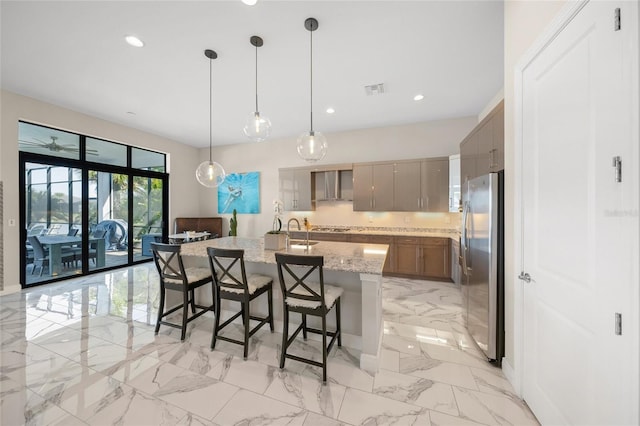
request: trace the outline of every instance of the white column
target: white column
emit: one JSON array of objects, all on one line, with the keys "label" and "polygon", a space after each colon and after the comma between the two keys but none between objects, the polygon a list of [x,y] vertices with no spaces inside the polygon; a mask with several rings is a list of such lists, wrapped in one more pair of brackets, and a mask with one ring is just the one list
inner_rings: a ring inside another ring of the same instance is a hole
[{"label": "white column", "polygon": [[360,368],[374,374],[378,371],[383,328],[382,327],[382,275],[360,274],[360,278],[362,285],[362,350],[360,358]]}]

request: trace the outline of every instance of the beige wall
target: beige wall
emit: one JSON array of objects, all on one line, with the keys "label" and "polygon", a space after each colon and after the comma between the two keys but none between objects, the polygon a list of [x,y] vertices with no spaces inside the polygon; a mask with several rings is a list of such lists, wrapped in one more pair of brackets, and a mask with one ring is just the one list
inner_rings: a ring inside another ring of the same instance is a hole
[{"label": "beige wall", "polygon": [[[351,131],[326,135],[329,146],[327,155],[320,164],[332,164],[445,156],[459,152],[459,143],[477,123],[477,117],[460,118],[400,126]],[[278,198],[278,168],[309,166],[297,156],[295,139],[291,138],[255,144],[240,144],[214,148],[214,160],[222,164],[227,173],[260,172],[261,215],[245,214],[238,216],[238,235],[254,237],[262,235],[273,227],[273,200]],[[384,226],[435,227],[458,227],[460,215],[441,213],[373,213],[353,212],[351,203],[333,203],[319,206],[316,211],[292,214],[285,212],[284,218],[308,216],[312,224],[335,225]],[[217,215],[217,191],[202,188],[200,193],[203,200],[200,213],[204,216]],[[208,149],[202,149],[200,159],[205,160],[208,155]],[[228,232],[228,220],[224,220],[224,232]],[[227,219],[231,215],[221,215]]]},{"label": "beige wall", "polygon": [[[18,120],[23,120],[106,139],[163,152],[169,154],[170,188],[170,217],[197,215],[200,209],[195,170],[199,161],[199,150],[170,140],[53,105],[8,92],[1,91],[0,164],[0,178],[4,183],[3,239],[4,247],[4,278],[5,290],[9,291],[19,285],[19,254],[16,243],[19,239],[19,207],[18,168]],[[7,222],[11,219],[16,220],[16,226],[9,227]]]},{"label": "beige wall", "polygon": [[505,71],[504,93],[505,103],[505,278],[505,345],[506,359],[511,368],[516,368],[514,356],[514,331],[513,327],[514,317],[513,307],[515,278],[519,271],[515,271],[515,264],[520,255],[514,252],[514,222],[514,198],[515,190],[513,186],[514,178],[514,145],[515,141],[514,128],[514,73],[515,67],[522,56],[549,24],[553,18],[567,2],[565,0],[557,1],[522,1],[506,0],[504,8],[504,23],[505,55],[504,61]]},{"label": "beige wall", "polygon": [[[1,114],[0,129],[0,178],[4,183],[4,209],[3,226],[5,290],[10,291],[19,287],[19,252],[14,249],[19,238],[18,226],[8,227],[8,220],[14,219],[19,223],[18,193],[18,119],[164,152],[169,155],[170,188],[170,219],[181,216],[217,216],[217,191],[205,188],[197,184],[194,173],[198,164],[208,158],[208,149],[196,149],[180,143],[33,99],[2,90],[0,102]],[[454,119],[392,127],[351,131],[327,135],[330,150],[321,164],[329,164],[442,156],[458,153],[460,142],[477,123],[476,116]],[[259,171],[261,175],[261,215],[239,215],[239,236],[258,236],[271,229],[273,218],[273,200],[278,198],[278,168],[308,165],[298,158],[294,138],[255,144],[240,144],[214,148],[214,159],[222,164],[228,173],[237,172]],[[349,205],[337,204],[330,207],[324,206],[309,214],[311,222],[319,224],[389,226],[436,227],[456,227],[459,221],[458,214],[396,213],[384,213],[368,214],[352,211]],[[225,221],[224,232],[228,232],[228,221]]]}]

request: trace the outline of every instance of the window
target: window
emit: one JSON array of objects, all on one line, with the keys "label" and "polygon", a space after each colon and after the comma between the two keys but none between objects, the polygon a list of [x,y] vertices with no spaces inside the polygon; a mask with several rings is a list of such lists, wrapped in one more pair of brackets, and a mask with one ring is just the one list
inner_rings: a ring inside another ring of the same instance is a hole
[{"label": "window", "polygon": [[[21,206],[21,227],[24,231],[20,249],[22,253],[21,284],[25,286],[58,280],[70,276],[151,260],[148,243],[162,238],[166,233],[168,193],[164,154],[28,123],[19,122]],[[40,142],[51,139],[55,144]],[[137,167],[131,166],[137,158]]]}]

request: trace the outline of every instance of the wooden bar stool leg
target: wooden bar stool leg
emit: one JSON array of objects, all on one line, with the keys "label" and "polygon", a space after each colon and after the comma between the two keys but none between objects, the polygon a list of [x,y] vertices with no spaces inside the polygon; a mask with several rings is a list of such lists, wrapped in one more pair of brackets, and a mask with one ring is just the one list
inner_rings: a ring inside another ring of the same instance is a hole
[{"label": "wooden bar stool leg", "polygon": [[215,349],[218,334],[219,330],[221,306],[221,300],[218,292],[215,292],[214,300],[215,308],[215,314],[214,327],[211,345],[211,350]]},{"label": "wooden bar stool leg", "polygon": [[159,308],[156,326],[155,327],[155,334],[157,335],[159,331],[160,325],[164,310],[165,298],[165,291],[164,286],[161,286],[160,293],[160,299]]},{"label": "wooden bar stool leg", "polygon": [[185,341],[184,340],[186,336],[186,331],[188,319],[189,299],[189,291],[185,290],[183,292],[183,316],[182,320],[181,337],[181,341]]},{"label": "wooden bar stool leg", "polygon": [[326,384],[327,376],[327,340],[326,319],[326,315],[322,315],[322,359],[323,367],[322,365],[323,371],[323,384]]},{"label": "wooden bar stool leg", "polygon": [[273,294],[271,286],[268,290],[268,310],[269,320],[270,330],[272,334],[274,331],[273,307],[272,294]]},{"label": "wooden bar stool leg", "polygon": [[306,314],[302,314],[303,336],[304,341],[308,340],[307,339],[307,319]]},{"label": "wooden bar stool leg", "polygon": [[248,356],[248,344],[250,328],[250,321],[249,314],[250,314],[249,303],[250,303],[247,299],[244,304],[245,308],[243,313],[244,331],[244,350],[243,354],[245,361]]},{"label": "wooden bar stool leg", "polygon": [[338,347],[342,347],[342,342],[341,323],[341,319],[340,302],[340,298],[338,298],[336,302],[336,308],[335,306],[336,316],[336,332],[338,333],[337,344],[338,342]]},{"label": "wooden bar stool leg", "polygon": [[288,333],[289,323],[289,313],[286,305],[283,312],[283,319],[284,323],[283,330],[283,334],[281,351],[280,364],[280,369],[284,368],[287,348]]}]

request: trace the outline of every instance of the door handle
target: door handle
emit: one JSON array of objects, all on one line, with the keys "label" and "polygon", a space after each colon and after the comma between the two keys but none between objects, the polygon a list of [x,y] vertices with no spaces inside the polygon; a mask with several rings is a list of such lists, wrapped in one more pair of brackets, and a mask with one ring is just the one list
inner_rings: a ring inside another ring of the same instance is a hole
[{"label": "door handle", "polygon": [[527,283],[529,283],[533,280],[532,279],[529,273],[522,271],[517,278]]}]

